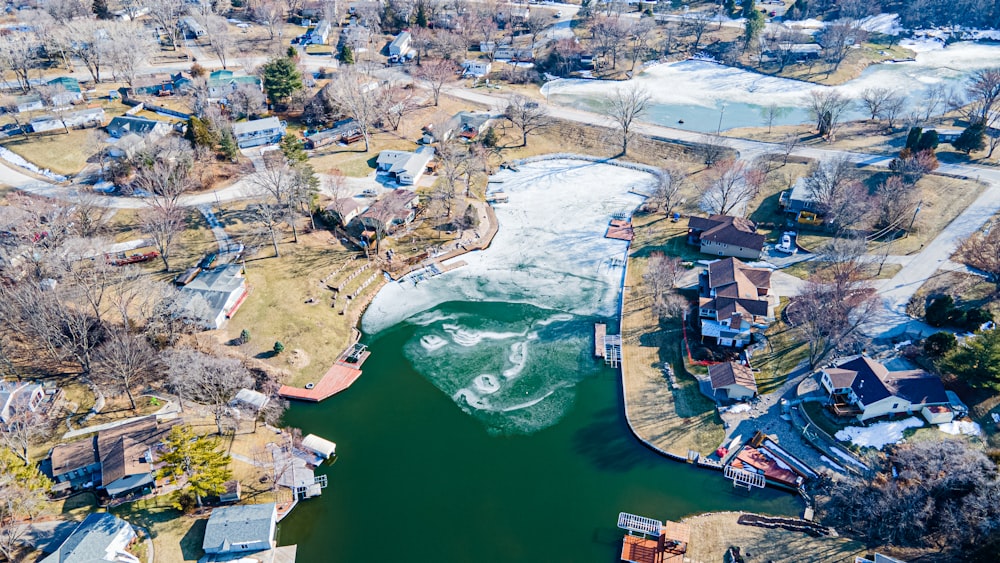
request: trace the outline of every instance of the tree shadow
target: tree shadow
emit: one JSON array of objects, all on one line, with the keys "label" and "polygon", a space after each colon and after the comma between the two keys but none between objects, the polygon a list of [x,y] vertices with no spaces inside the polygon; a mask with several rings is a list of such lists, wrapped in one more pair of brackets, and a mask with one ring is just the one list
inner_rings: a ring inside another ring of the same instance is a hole
[{"label": "tree shadow", "polygon": [[181,549],[184,559],[190,561],[199,560],[204,554],[202,547],[207,526],[207,519],[198,519],[182,538],[180,542]]}]

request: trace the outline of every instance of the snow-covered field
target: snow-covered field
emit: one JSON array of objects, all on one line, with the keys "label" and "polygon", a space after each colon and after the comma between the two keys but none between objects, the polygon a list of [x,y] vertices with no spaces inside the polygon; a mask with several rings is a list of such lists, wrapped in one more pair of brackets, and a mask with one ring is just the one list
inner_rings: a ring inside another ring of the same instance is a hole
[{"label": "snow-covered field", "polygon": [[963,435],[980,436],[982,432],[980,425],[978,423],[970,421],[953,421],[948,423],[940,424],[937,428],[942,432],[953,435]]},{"label": "snow-covered field", "polygon": [[924,426],[924,422],[916,417],[910,417],[903,420],[876,423],[866,427],[848,427],[836,433],[835,438],[839,440],[849,441],[861,447],[874,447],[880,449],[889,444],[898,442],[903,439],[903,433],[906,429]]},{"label": "snow-covered field", "polygon": [[[803,101],[811,90],[830,88],[799,81],[767,76],[702,60],[689,60],[653,66],[641,73],[629,83],[645,88],[652,96],[654,103],[647,119],[666,125],[704,131],[762,124],[761,108],[772,103],[789,109],[787,114],[775,122],[784,124],[803,123],[808,117],[802,109]],[[902,43],[918,51],[914,61],[872,65],[857,78],[834,88],[849,97],[857,99],[865,88],[890,87],[906,93],[913,107],[933,86],[959,87],[974,71],[995,66],[1000,57],[1000,45],[965,42],[945,46],[932,36]],[[545,84],[541,89],[552,102],[600,112],[609,96],[626,83],[578,79],[560,79]],[[850,119],[864,117],[857,109],[852,109],[846,117]]]}]

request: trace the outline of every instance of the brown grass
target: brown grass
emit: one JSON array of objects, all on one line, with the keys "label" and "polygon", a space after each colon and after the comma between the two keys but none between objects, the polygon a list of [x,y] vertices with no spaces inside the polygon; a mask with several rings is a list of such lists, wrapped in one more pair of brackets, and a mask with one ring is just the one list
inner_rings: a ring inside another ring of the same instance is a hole
[{"label": "brown grass", "polygon": [[746,563],[762,563],[770,561],[809,561],[813,563],[843,563],[865,553],[864,547],[860,542],[839,537],[828,537],[814,538],[806,534],[778,529],[768,529],[737,524],[738,513],[725,512],[704,514],[683,520],[692,527],[691,540],[687,554],[689,560],[705,562],[725,560],[726,552],[731,546],[740,547]]}]

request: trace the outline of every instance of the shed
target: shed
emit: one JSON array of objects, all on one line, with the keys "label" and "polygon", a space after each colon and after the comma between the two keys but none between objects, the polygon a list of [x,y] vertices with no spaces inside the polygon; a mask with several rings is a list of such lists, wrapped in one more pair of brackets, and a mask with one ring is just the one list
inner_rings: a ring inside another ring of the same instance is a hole
[{"label": "shed", "polygon": [[258,411],[266,406],[269,400],[265,394],[254,390],[244,388],[239,390],[233,399],[230,404],[234,406],[244,405],[252,408]]},{"label": "shed", "polygon": [[709,376],[711,380],[711,386],[713,390],[724,390],[728,398],[732,400],[741,400],[751,398],[758,393],[755,379],[750,367],[732,361],[709,366]]},{"label": "shed", "polygon": [[308,434],[302,441],[302,447],[315,453],[327,459],[335,455],[336,444],[323,438],[317,436],[313,434]]},{"label": "shed", "polygon": [[922,407],[921,412],[922,416],[931,424],[939,424],[951,422],[954,418],[954,413],[950,407],[941,405],[930,405]]}]

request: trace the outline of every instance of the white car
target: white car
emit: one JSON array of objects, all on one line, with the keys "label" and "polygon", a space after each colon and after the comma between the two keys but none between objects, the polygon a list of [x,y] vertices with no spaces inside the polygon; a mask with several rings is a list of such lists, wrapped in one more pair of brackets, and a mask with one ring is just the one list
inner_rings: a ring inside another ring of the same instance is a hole
[{"label": "white car", "polygon": [[561,18],[563,15],[562,11],[558,11],[552,15],[555,18]]}]

